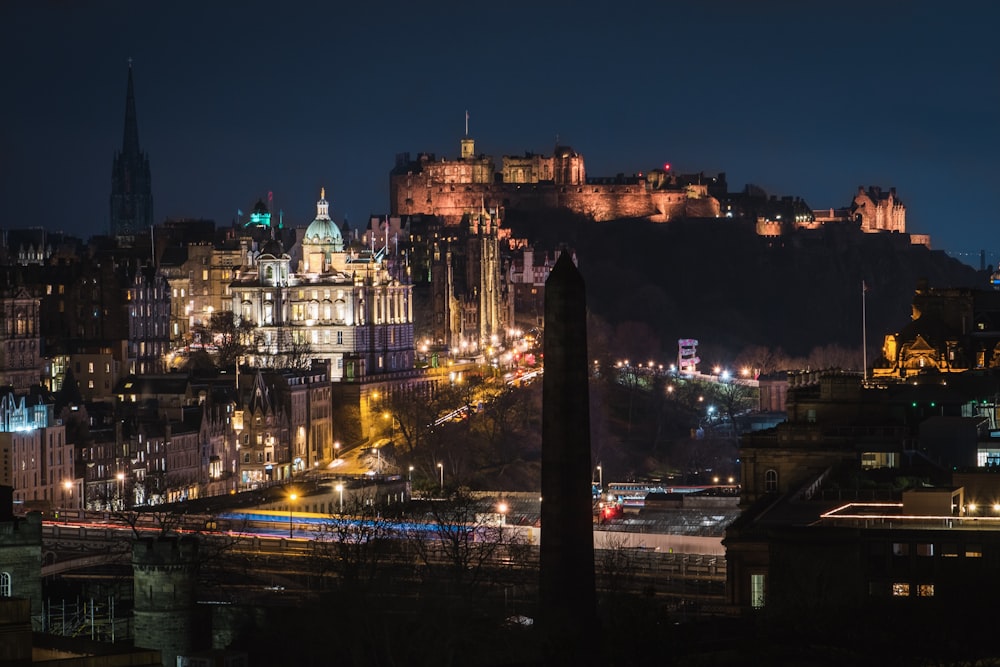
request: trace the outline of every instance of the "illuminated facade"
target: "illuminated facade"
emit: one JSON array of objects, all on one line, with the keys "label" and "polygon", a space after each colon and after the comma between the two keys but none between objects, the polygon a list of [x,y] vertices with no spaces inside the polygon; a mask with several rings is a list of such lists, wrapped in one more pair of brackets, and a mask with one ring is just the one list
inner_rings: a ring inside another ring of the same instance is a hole
[{"label": "illuminated facade", "polygon": [[0,399],[0,486],[12,486],[15,500],[37,508],[60,507],[79,507],[81,502],[79,482],[74,478],[74,446],[66,442],[65,426],[58,420],[53,419],[51,404],[45,404],[40,396],[19,396],[9,393]]},{"label": "illuminated facade", "polygon": [[357,249],[348,249],[339,228],[329,217],[329,204],[321,192],[316,217],[306,230],[302,243],[302,259],[297,271],[291,264],[291,257],[276,240],[266,243],[258,253],[252,253],[232,284],[232,309],[236,319],[254,324],[256,337],[249,363],[256,366],[303,367],[306,359],[318,358],[330,361],[332,382],[355,381],[414,368],[412,288],[405,274],[390,255],[389,247]]},{"label": "illuminated facade", "polygon": [[496,171],[493,158],[475,154],[474,140],[466,137],[462,140],[460,158],[437,160],[433,154],[421,154],[413,161],[408,154],[400,155],[390,177],[390,205],[392,215],[434,214],[449,225],[458,225],[470,211],[478,211],[483,206],[511,209],[546,209],[565,208],[600,221],[629,217],[646,218],[660,222],[682,217],[719,217],[720,202],[708,193],[708,185],[697,178],[677,177],[668,167],[634,175],[603,178],[588,178],[583,156],[568,146],[556,146],[551,156],[528,154],[521,156],[503,156],[500,170]]},{"label": "illuminated facade", "polygon": [[1000,292],[993,290],[977,290],[966,288],[932,288],[922,281],[915,291],[910,322],[898,331],[886,335],[883,344],[883,358],[872,368],[875,379],[900,379],[924,373],[960,373],[967,370],[1000,368]]}]

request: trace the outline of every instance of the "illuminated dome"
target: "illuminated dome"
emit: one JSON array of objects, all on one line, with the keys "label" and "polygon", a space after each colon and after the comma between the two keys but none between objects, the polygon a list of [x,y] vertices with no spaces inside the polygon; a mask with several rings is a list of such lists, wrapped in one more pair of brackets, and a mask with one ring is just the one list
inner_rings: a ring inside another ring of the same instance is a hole
[{"label": "illuminated dome", "polygon": [[343,244],[343,238],[339,226],[329,217],[328,210],[329,205],[325,197],[325,187],[321,192],[321,197],[317,204],[317,216],[310,224],[305,232],[304,241],[310,243],[334,244],[342,248]]}]

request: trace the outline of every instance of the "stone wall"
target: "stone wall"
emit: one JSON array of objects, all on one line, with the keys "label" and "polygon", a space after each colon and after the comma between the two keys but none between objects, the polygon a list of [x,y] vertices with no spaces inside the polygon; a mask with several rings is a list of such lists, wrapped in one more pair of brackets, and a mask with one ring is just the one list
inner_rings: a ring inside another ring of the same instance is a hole
[{"label": "stone wall", "polygon": [[42,611],[41,564],[42,559],[41,514],[32,512],[25,518],[18,518],[0,523],[0,572],[10,574],[11,596],[30,599],[31,616],[35,622],[35,629],[40,630],[40,620]]},{"label": "stone wall", "polygon": [[193,538],[160,537],[137,540],[133,546],[134,606],[134,634],[136,646],[159,649],[165,666],[174,664],[177,655],[187,653],[196,648],[195,588],[197,580],[197,541]]}]

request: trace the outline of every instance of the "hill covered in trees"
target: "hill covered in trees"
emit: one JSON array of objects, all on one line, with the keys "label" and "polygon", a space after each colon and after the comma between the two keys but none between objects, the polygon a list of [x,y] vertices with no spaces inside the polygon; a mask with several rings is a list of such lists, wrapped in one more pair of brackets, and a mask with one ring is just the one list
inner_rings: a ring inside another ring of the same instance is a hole
[{"label": "hill covered in trees", "polygon": [[[680,220],[662,224],[632,219],[598,223],[567,212],[530,213],[511,211],[506,221],[516,237],[528,238],[538,252],[566,245],[576,253],[580,270],[586,281],[589,310],[608,330],[608,354],[634,359],[670,360],[676,357],[678,338],[697,338],[703,364],[730,364],[754,354],[786,359],[815,360],[815,364],[860,367],[862,340],[862,284],[867,285],[866,323],[869,366],[881,355],[882,338],[909,323],[913,293],[920,279],[935,287],[986,287],[987,276],[941,252],[910,244],[907,235],[862,233],[855,224],[829,224],[818,230],[800,231],[776,239],[757,236],[753,222],[727,219]],[[846,356],[850,363],[822,363],[824,349],[827,357]]]}]

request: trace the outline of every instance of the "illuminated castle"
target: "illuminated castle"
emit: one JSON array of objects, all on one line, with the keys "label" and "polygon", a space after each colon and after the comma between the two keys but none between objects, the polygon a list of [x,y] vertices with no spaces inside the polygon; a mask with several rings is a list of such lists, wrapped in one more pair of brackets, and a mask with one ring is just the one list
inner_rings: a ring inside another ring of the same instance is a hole
[{"label": "illuminated castle", "polygon": [[475,153],[474,140],[467,136],[462,139],[460,158],[437,160],[433,154],[420,153],[415,161],[406,153],[397,156],[396,164],[390,175],[390,202],[392,215],[436,215],[447,225],[459,225],[464,216],[484,208],[521,209],[565,208],[600,221],[622,218],[646,218],[660,222],[682,217],[718,217],[720,213],[719,201],[709,194],[709,185],[699,177],[686,177],[673,174],[667,165],[644,174],[588,179],[583,156],[567,146],[556,146],[551,157],[529,153],[522,156],[503,156],[499,172],[492,157]]}]

